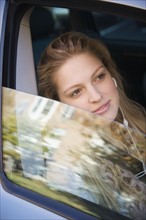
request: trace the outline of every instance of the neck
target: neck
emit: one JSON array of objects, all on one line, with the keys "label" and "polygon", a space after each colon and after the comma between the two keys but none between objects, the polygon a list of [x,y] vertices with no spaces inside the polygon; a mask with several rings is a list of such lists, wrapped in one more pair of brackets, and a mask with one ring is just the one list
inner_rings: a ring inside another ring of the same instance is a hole
[{"label": "neck", "polygon": [[121,115],[122,113],[123,125],[127,127],[128,127],[128,122],[125,117],[124,114],[124,113],[121,107],[120,106]]}]

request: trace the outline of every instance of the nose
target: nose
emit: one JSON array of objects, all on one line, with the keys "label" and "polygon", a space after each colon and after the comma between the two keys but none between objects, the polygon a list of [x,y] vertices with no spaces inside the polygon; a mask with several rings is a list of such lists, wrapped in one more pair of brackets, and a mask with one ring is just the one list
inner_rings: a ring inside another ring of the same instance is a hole
[{"label": "nose", "polygon": [[95,87],[93,85],[91,86],[90,87],[88,91],[89,95],[89,101],[90,103],[99,102],[100,101],[102,96],[100,91]]}]

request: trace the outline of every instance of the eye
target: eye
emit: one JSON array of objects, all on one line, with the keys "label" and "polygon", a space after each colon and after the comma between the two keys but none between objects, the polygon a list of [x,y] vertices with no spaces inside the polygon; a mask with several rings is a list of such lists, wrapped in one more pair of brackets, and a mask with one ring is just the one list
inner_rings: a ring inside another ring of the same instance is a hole
[{"label": "eye", "polygon": [[77,89],[73,91],[70,96],[73,97],[74,97],[80,94],[82,90],[81,89]]},{"label": "eye", "polygon": [[95,81],[98,81],[104,79],[106,75],[105,73],[101,73],[95,77]]}]

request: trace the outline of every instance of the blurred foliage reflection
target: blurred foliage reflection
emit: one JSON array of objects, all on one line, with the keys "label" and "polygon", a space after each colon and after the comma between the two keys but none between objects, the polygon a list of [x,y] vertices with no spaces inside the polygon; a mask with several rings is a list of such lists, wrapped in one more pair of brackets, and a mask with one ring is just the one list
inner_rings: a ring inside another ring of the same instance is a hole
[{"label": "blurred foliage reflection", "polygon": [[70,107],[64,104],[36,96],[19,92],[9,89],[3,88],[3,146],[4,166],[7,177],[17,184],[77,208],[96,216],[106,219],[104,213],[100,213],[99,205],[136,220],[142,219],[146,211],[145,207],[146,201],[145,192],[146,194],[145,176],[139,179],[135,178],[136,174],[142,171],[145,163],[145,136],[130,130],[131,134],[135,141],[137,149],[135,149],[130,136],[128,136],[127,128],[115,122],[110,122],[103,118],[95,116],[76,108]]}]

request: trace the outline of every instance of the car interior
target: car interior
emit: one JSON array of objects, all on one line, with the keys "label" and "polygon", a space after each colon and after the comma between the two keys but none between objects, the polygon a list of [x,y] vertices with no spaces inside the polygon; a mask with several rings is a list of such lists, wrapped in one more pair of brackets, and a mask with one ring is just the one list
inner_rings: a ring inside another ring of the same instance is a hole
[{"label": "car interior", "polygon": [[73,9],[42,7],[33,7],[25,14],[21,22],[19,36],[17,53],[16,84],[16,89],[22,91],[37,95],[37,77],[36,70],[41,54],[45,48],[54,38],[62,33],[69,31],[79,31],[84,33],[91,37],[101,39],[107,46],[121,73],[125,80],[125,87],[128,96],[146,107],[146,52],[145,37],[146,27],[144,22],[114,15]]}]

